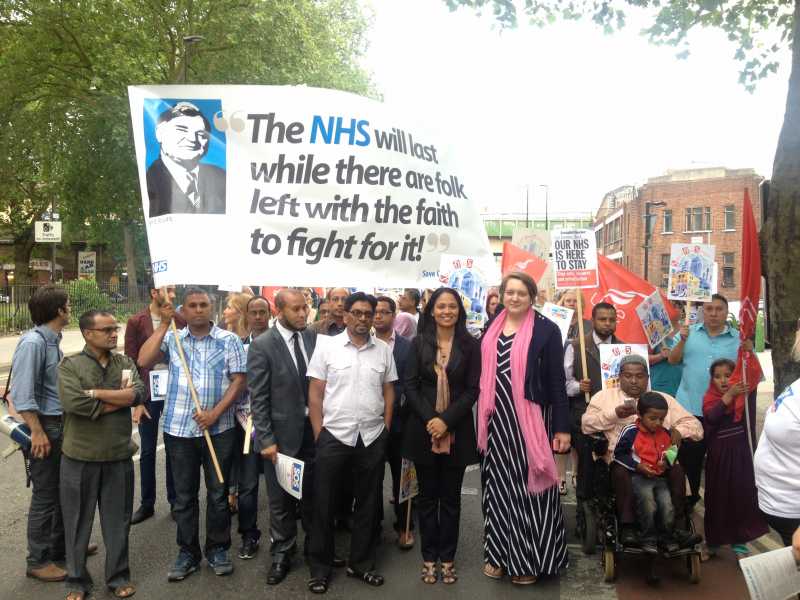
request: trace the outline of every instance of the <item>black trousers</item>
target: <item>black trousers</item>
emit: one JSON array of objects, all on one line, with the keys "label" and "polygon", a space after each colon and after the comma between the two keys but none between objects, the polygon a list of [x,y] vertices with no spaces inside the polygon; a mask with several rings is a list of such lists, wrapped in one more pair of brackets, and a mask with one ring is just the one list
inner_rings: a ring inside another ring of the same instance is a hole
[{"label": "black trousers", "polygon": [[422,557],[425,562],[434,562],[438,560],[449,562],[454,561],[459,535],[461,500],[461,489],[465,470],[465,466],[448,466],[445,455],[435,456],[432,464],[415,464],[419,486],[419,494],[417,498],[417,506]]},{"label": "black trousers", "polygon": [[780,517],[768,514],[761,510],[762,514],[769,526],[779,534],[785,546],[790,546],[792,542],[792,536],[800,524],[800,519],[793,519]]},{"label": "black trousers", "polygon": [[[164,405],[164,401],[151,401],[149,407],[150,419],[143,417],[138,426],[141,447],[140,454],[140,477],[141,505],[152,508],[155,504],[156,498],[156,453],[160,419]],[[166,483],[167,499],[171,507],[175,501],[175,491],[170,462],[166,460]]]},{"label": "black trousers", "polygon": [[[199,506],[200,472],[202,466],[207,494],[206,513],[206,531],[205,554],[216,548],[229,549],[231,544],[231,516],[229,510],[227,485],[219,483],[204,437],[188,438],[177,437],[165,433],[164,438],[167,457],[171,464],[175,484],[176,498],[173,512],[177,526],[177,543],[180,549],[199,561],[202,556],[199,540]],[[211,438],[224,479],[228,477],[236,443],[236,429],[232,428]]]},{"label": "black trousers", "polygon": [[28,548],[27,564],[30,569],[44,566],[51,562],[63,560],[65,553],[65,537],[59,493],[59,484],[63,430],[61,417],[40,416],[40,421],[51,445],[51,453],[45,458],[30,458],[30,470],[32,489],[27,528]]},{"label": "black trousers", "polygon": [[[249,454],[243,454],[245,431],[237,421],[235,428],[237,435],[232,462],[235,467],[231,469],[236,472],[237,477],[236,486],[238,497],[238,532],[241,536],[243,541],[246,539],[259,540],[261,535],[257,522],[258,512],[258,496],[260,476],[262,471],[263,461],[255,448],[255,444],[252,440]],[[227,485],[230,491],[232,481]]]},{"label": "black trousers", "polygon": [[[297,536],[296,499],[281,488],[276,477],[275,467],[271,461],[264,460],[263,465],[268,498],[270,521],[271,554],[273,563],[288,563],[296,548]],[[297,457],[304,462],[304,471],[302,487],[301,514],[301,523],[306,536],[305,545],[310,551],[310,545],[313,515],[314,468],[315,449],[312,430],[308,419],[306,419],[302,447]]]},{"label": "black trousers", "polygon": [[[703,467],[707,450],[707,444],[705,438],[699,441],[687,440],[683,440],[679,449],[678,460],[683,467],[690,485],[691,497],[691,502],[696,503],[699,499]],[[703,417],[696,417],[700,421],[703,425]]]},{"label": "black trousers", "polygon": [[385,430],[369,446],[365,446],[360,436],[355,447],[344,444],[323,428],[317,440],[314,474],[314,502],[312,536],[309,555],[311,578],[330,578],[334,556],[334,525],[333,520],[337,498],[336,484],[348,469],[354,473],[355,510],[348,565],[358,571],[365,572],[374,569],[375,559],[375,537],[377,480],[383,464],[389,433]]}]

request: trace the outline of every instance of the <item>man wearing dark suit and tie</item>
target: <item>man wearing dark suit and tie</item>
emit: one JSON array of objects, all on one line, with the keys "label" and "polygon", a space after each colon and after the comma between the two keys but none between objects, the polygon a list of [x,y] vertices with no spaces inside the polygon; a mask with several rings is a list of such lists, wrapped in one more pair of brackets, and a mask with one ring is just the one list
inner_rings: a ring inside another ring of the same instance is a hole
[{"label": "man wearing dark suit and tie", "polygon": [[312,467],[315,444],[308,413],[308,382],[306,370],[315,348],[317,334],[306,327],[308,308],[301,290],[285,289],[278,292],[275,299],[278,314],[275,326],[253,341],[248,351],[247,372],[248,387],[251,397],[251,409],[259,448],[264,461],[265,476],[269,501],[272,564],[266,581],[271,586],[281,582],[289,572],[291,557],[296,548],[297,529],[294,498],[279,486],[274,465],[278,452],[305,461],[302,494],[302,525],[306,535],[306,548],[311,529],[313,477]]},{"label": "man wearing dark suit and tie", "polygon": [[209,122],[196,106],[188,102],[180,102],[159,115],[155,133],[160,146],[160,156],[148,168],[146,177],[149,201],[149,216],[154,217],[166,214],[183,213],[212,214],[224,214],[226,207],[226,172],[221,168],[200,162],[209,149],[211,127]]}]

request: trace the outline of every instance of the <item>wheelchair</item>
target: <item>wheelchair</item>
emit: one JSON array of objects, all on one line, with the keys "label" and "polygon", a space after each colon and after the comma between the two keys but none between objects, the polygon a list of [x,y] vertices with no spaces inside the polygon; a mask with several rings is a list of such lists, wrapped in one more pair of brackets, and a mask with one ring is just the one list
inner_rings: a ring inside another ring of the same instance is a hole
[{"label": "wheelchair", "polygon": [[[579,458],[578,473],[579,484],[578,489],[585,492],[577,497],[576,532],[585,554],[590,555],[600,551],[605,583],[610,583],[615,580],[617,572],[617,561],[626,555],[646,556],[647,567],[646,578],[648,583],[654,584],[660,581],[656,571],[657,559],[684,560],[691,584],[699,583],[701,575],[700,544],[674,550],[659,549],[659,555],[646,555],[638,546],[626,546],[621,543],[619,533],[619,523],[616,511],[616,501],[612,485],[609,465],[603,460],[608,448],[608,442],[602,434],[588,436],[584,435],[584,441],[593,454],[592,460],[585,460],[586,464],[582,464]],[[696,533],[691,516],[687,511],[686,522],[681,525],[692,534]],[[586,456],[586,452],[582,455],[579,450],[579,457]]]}]

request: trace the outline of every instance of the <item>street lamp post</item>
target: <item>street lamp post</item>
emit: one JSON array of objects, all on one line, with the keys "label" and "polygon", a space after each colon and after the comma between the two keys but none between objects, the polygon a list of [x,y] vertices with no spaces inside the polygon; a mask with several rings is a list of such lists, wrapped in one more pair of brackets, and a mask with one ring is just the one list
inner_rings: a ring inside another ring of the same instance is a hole
[{"label": "street lamp post", "polygon": [[644,218],[645,222],[644,243],[644,262],[643,279],[648,282],[649,262],[649,255],[650,241],[652,233],[651,228],[651,217],[656,216],[650,213],[650,207],[662,207],[667,204],[664,202],[654,202],[646,201]]},{"label": "street lamp post", "polygon": [[545,194],[546,192],[545,201],[545,229],[549,231],[549,185],[545,184],[540,184],[539,187],[545,188]]},{"label": "street lamp post", "polygon": [[529,215],[529,187],[530,186],[526,185],[526,213],[525,211],[526,217],[526,228],[530,228]]},{"label": "street lamp post", "polygon": [[184,51],[183,70],[183,83],[186,84],[187,82],[188,69],[190,57],[189,49],[191,45],[199,42],[203,40],[203,37],[198,35],[183,36]]}]

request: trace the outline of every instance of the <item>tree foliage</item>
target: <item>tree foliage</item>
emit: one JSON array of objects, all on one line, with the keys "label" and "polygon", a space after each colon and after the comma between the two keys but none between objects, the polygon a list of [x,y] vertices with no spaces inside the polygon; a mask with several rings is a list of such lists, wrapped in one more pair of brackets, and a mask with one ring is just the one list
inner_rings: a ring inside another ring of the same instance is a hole
[{"label": "tree foliage", "polygon": [[[180,83],[185,73],[191,83],[246,84],[304,84],[374,95],[368,74],[357,63],[366,46],[365,34],[370,20],[353,0],[6,0],[0,3],[0,147],[0,219],[18,240],[30,240],[33,220],[54,201],[65,222],[65,236],[110,244],[117,255],[122,251],[122,227],[144,227],[130,124],[127,85]],[[202,42],[186,46],[184,36],[202,36]]]}]

